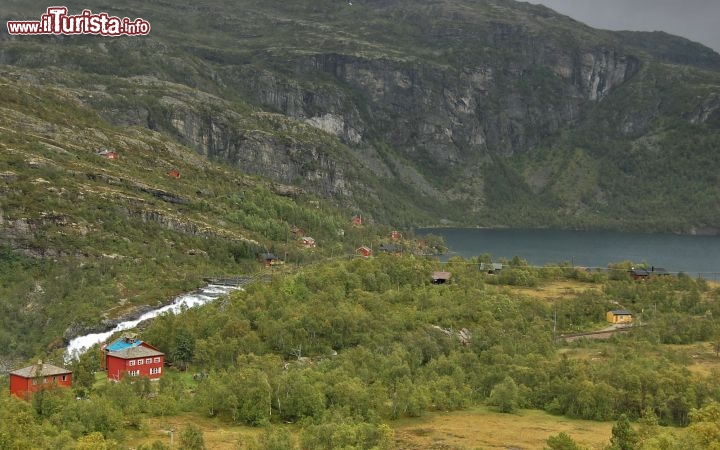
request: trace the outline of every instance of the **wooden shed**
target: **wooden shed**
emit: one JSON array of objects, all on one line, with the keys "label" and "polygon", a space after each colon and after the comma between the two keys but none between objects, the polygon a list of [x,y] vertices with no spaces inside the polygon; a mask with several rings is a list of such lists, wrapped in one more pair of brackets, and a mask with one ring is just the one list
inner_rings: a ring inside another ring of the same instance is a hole
[{"label": "wooden shed", "polygon": [[444,284],[450,281],[450,280],[452,276],[451,272],[443,271],[437,271],[432,273],[432,284]]},{"label": "wooden shed", "polygon": [[271,253],[260,253],[257,257],[260,262],[266,267],[270,267],[279,264],[280,260],[279,259],[275,254]]},{"label": "wooden shed", "polygon": [[315,248],[316,246],[316,242],[314,238],[306,236],[303,236],[300,241],[302,246],[305,248]]},{"label": "wooden shed", "polygon": [[650,275],[650,271],[649,271],[645,269],[636,269],[634,268],[629,271],[631,277],[635,280],[642,280],[647,279]]},{"label": "wooden shed", "polygon": [[395,244],[389,243],[384,243],[380,245],[379,249],[381,252],[396,255],[400,255],[402,252],[402,248],[399,246]]},{"label": "wooden shed", "polygon": [[486,273],[491,275],[498,274],[502,271],[503,267],[503,263],[486,263],[482,262],[479,267],[481,271],[486,271]]},{"label": "wooden shed", "polygon": [[606,318],[608,322],[615,324],[629,324],[633,322],[633,317],[631,312],[626,310],[614,310],[607,312]]}]

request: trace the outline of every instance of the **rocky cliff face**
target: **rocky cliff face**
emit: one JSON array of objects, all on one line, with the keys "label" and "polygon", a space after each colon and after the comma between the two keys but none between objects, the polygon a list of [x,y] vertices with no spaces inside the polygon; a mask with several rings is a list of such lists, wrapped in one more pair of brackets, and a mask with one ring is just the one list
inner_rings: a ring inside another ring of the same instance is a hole
[{"label": "rocky cliff face", "polygon": [[[599,48],[579,54],[547,50],[543,51],[544,61],[533,58],[506,65],[491,61],[467,67],[441,67],[420,61],[409,62],[386,59],[366,59],[348,55],[326,54],[299,57],[294,63],[304,78],[331,79],[336,83],[330,87],[309,83],[305,84],[267,72],[245,71],[233,81],[256,103],[307,123],[335,135],[351,146],[378,139],[388,142],[412,157],[420,152],[442,165],[461,164],[468,155],[487,152],[509,155],[531,151],[546,136],[577,120],[580,110],[588,101],[600,101],[615,88],[633,77],[640,68],[640,60],[613,48]],[[511,87],[527,88],[527,92],[519,92]]]},{"label": "rocky cliff face", "polygon": [[[249,174],[261,175],[280,182],[297,184],[326,197],[346,198],[352,196],[351,184],[346,181],[345,175],[350,166],[342,154],[345,150],[339,142],[319,130],[325,129],[332,135],[333,118],[305,123],[298,120],[291,120],[281,114],[248,109],[247,105],[239,105],[209,94],[195,94],[176,84],[164,83],[160,96],[150,98],[144,97],[140,103],[119,96],[119,91],[109,93],[106,86],[99,87],[101,92],[86,92],[84,96],[98,99],[90,103],[112,122],[125,125],[144,126],[177,138],[181,142],[207,158],[228,163]],[[130,86],[131,90],[143,89],[147,80],[132,80]],[[292,99],[292,92],[284,92],[285,99]],[[107,97],[116,98],[110,107],[107,103]]]},{"label": "rocky cliff face", "polygon": [[[171,126],[169,131],[178,135],[182,141],[212,159],[227,162],[247,173],[262,175],[275,180],[305,186],[326,197],[349,197],[353,192],[343,176],[347,167],[342,158],[327,147],[325,142],[312,138],[315,131],[307,125],[290,122],[271,113],[259,113],[253,117],[261,126],[256,129],[238,127],[239,118],[228,112],[199,111],[191,105],[180,105],[176,102],[168,102],[167,106]],[[336,153],[342,151],[336,146]]]},{"label": "rocky cliff face", "polygon": [[[508,224],[508,214],[496,214],[498,208],[518,209],[531,204],[567,212],[569,221],[578,215],[593,214],[622,200],[623,186],[603,182],[620,163],[613,151],[647,135],[662,135],[659,128],[678,123],[717,127],[717,74],[710,71],[719,59],[709,50],[666,35],[616,33],[594,30],[541,6],[505,0],[453,0],[439,4],[384,0],[350,8],[341,2],[250,3],[213,11],[180,8],[200,22],[222,15],[229,26],[181,33],[169,25],[174,14],[169,4],[154,4],[147,14],[163,31],[133,45],[124,40],[79,44],[70,43],[64,59],[48,58],[46,64],[105,77],[116,65],[123,81],[92,78],[72,87],[80,101],[92,105],[115,124],[145,126],[178,140],[201,155],[283,183],[291,183],[354,208],[394,216],[392,203],[406,205],[408,218],[427,215],[447,217],[461,223]],[[3,62],[20,65],[42,65],[43,58],[11,46],[0,51]],[[571,146],[579,146],[589,158],[571,177],[558,177]],[[658,178],[656,169],[637,174],[644,179]],[[680,70],[666,63],[691,62]],[[575,195],[576,183],[582,184],[584,195]],[[607,148],[590,149],[605,139]],[[653,48],[655,37],[662,49]],[[97,58],[84,58],[88,51]]]}]

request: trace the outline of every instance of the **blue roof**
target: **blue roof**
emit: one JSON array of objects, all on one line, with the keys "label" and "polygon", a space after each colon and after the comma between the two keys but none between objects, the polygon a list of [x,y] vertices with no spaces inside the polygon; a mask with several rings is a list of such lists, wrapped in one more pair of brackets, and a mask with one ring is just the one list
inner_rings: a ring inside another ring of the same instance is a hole
[{"label": "blue roof", "polygon": [[144,342],[140,340],[132,338],[121,337],[106,347],[106,350],[112,352],[120,351],[122,350],[139,346]]},{"label": "blue roof", "polygon": [[630,311],[626,310],[614,310],[613,309],[612,314],[617,315],[632,315],[632,313]]}]

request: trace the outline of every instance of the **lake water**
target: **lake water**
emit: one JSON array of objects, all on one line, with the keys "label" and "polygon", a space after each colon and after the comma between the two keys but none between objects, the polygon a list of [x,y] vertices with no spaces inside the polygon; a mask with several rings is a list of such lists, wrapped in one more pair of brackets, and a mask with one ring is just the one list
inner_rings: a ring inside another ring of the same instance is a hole
[{"label": "lake water", "polygon": [[570,262],[577,266],[592,267],[607,267],[607,263],[624,261],[643,262],[675,272],[684,272],[690,275],[700,275],[709,279],[720,279],[720,237],[664,234],[653,234],[605,231],[532,230],[514,229],[475,229],[436,228],[416,230],[418,235],[433,234],[443,236],[452,253],[465,257],[473,257],[489,252],[494,258],[519,256],[534,265],[542,265],[559,262]]}]

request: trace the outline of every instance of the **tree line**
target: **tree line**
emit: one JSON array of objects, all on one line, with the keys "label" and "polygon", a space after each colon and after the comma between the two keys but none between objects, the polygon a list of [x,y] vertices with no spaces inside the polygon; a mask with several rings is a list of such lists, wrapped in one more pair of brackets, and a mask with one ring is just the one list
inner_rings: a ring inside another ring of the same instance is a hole
[{"label": "tree line", "polygon": [[[284,431],[277,424],[295,423],[299,430],[296,444],[303,448],[391,448],[393,419],[419,417],[430,411],[453,411],[484,404],[510,414],[520,408],[541,409],[553,414],[589,420],[647,422],[655,427],[640,442],[650,442],[677,426],[692,426],[720,397],[713,376],[689,371],[690,357],[666,344],[712,342],[718,338],[718,292],[702,280],[683,277],[656,278],[642,282],[583,271],[572,267],[532,268],[519,259],[501,275],[491,276],[479,270],[480,259],[453,259],[442,267],[454,273],[450,284],[431,285],[430,274],[442,266],[433,258],[386,256],[337,260],[307,266],[295,273],[275,276],[270,283],[259,282],[229,297],[179,315],[162,315],[142,330],[142,338],[163,350],[172,365],[187,372],[167,372],[155,391],[144,382],[95,385],[98,353],[88,352],[75,364],[75,393],[86,401],[44,400],[33,408],[12,406],[45,424],[53,424],[74,439],[96,432],[122,443],[124,429],[141,425],[142,417],[196,412],[231,424],[271,427],[263,435],[266,442],[284,441]],[[619,306],[642,312],[643,326],[610,340],[565,343],[556,339],[558,333],[603,326],[606,312]],[[546,302],[509,289],[518,279],[540,284],[554,280],[578,281],[590,288]],[[100,404],[93,415],[82,409]],[[460,340],[459,330],[465,330],[470,340]],[[127,423],[128,416],[137,418],[139,424]]]}]

